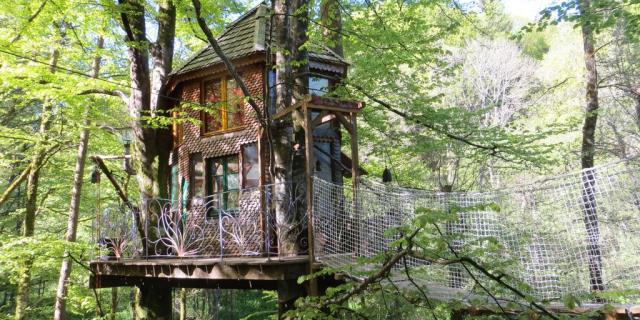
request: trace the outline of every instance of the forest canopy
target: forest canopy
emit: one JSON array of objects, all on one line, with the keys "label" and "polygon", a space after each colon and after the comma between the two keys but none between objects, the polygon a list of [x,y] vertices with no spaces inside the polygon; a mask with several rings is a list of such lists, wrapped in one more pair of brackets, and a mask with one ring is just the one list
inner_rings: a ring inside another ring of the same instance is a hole
[{"label": "forest canopy", "polygon": [[[588,0],[540,1],[540,13],[517,12],[502,1],[419,0],[415,1],[275,0],[267,3],[269,24],[273,29],[264,79],[273,71],[278,90],[274,100],[279,111],[295,103],[298,94],[309,93],[308,51],[327,47],[348,63],[346,78],[333,80],[329,97],[365,103],[357,121],[360,165],[371,180],[391,179],[394,186],[444,192],[491,191],[605,163],[636,158],[640,149],[640,2],[632,0]],[[217,106],[189,103],[172,94],[171,74],[206,47],[211,46],[234,82],[238,101],[245,103],[265,131],[274,155],[268,160],[274,184],[278,180],[279,142],[269,116],[258,109],[272,97],[252,95],[231,61],[218,52],[216,37],[232,22],[260,3],[242,0],[117,0],[5,0],[0,9],[0,266],[0,319],[115,319],[146,318],[136,311],[140,293],[136,288],[89,289],[89,261],[98,256],[97,218],[108,208],[136,207],[143,211],[149,199],[177,199],[171,188],[170,153],[177,124],[204,125],[199,117],[192,117],[179,106],[189,104],[195,111],[209,112]],[[354,286],[341,292],[357,291],[347,299],[309,300],[300,303],[296,317],[433,318],[448,317],[457,306],[445,303],[431,305],[422,296],[383,302],[385,290]],[[277,294],[267,290],[173,289],[173,313],[181,319],[265,319],[277,317]],[[398,238],[399,248],[405,245],[414,223],[388,232]],[[294,114],[290,130],[292,145],[300,150],[300,130]],[[342,130],[340,146],[343,152],[352,151],[348,132]],[[115,183],[108,181],[97,158],[104,159]],[[419,236],[448,252],[446,241]],[[298,179],[295,159],[288,163],[292,180]],[[348,309],[319,309],[327,301]],[[153,216],[141,216],[142,223],[157,223]],[[567,305],[575,305],[575,297],[566,297]],[[469,259],[488,254],[481,250]]]}]

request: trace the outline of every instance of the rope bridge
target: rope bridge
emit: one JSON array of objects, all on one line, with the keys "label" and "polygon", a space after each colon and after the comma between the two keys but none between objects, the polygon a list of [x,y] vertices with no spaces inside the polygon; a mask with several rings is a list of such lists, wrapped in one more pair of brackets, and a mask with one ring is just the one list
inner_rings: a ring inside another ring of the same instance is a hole
[{"label": "rope bridge", "polygon": [[[606,301],[625,303],[640,303],[640,296],[632,290],[640,290],[640,198],[639,163],[635,158],[510,188],[488,192],[435,192],[395,187],[363,180],[355,190],[348,186],[341,186],[314,179],[314,208],[315,248],[317,259],[331,267],[340,268],[353,277],[363,277],[375,262],[363,262],[362,258],[371,258],[383,252],[395,252],[397,245],[392,242],[400,237],[385,231],[416,219],[416,209],[425,208],[434,215],[439,212],[455,214],[458,218],[436,223],[449,241],[450,248],[462,255],[482,252],[475,259],[484,265],[499,265],[506,275],[504,281],[518,281],[520,289],[534,298],[545,301],[558,301],[569,295],[580,297],[595,292],[626,292],[626,301],[619,301],[612,295],[603,295]],[[406,262],[415,277],[439,290],[431,292],[444,298],[467,297],[475,293],[481,293],[475,278],[493,290],[495,295],[509,298],[509,293],[497,285],[491,288],[491,282],[482,273],[459,264],[438,263],[434,260],[409,257]],[[395,276],[402,278],[404,263],[395,266]],[[432,228],[423,232],[433,232]]]}]

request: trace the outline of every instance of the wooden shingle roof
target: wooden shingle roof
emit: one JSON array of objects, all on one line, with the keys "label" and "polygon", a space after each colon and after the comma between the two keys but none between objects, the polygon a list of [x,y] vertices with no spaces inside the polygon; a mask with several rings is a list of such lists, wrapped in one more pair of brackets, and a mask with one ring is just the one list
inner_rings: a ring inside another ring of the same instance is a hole
[{"label": "wooden shingle roof", "polygon": [[[269,13],[270,9],[265,3],[261,3],[241,16],[229,25],[221,34],[217,39],[222,50],[228,58],[232,60],[244,57],[265,51],[269,37],[269,24],[270,17]],[[213,50],[209,44],[172,72],[170,76],[176,76],[185,74],[221,63],[222,61]],[[346,66],[347,64],[342,58],[326,47],[321,48],[311,45],[312,50],[309,53],[309,58],[313,68],[313,62],[317,62],[335,65]]]}]

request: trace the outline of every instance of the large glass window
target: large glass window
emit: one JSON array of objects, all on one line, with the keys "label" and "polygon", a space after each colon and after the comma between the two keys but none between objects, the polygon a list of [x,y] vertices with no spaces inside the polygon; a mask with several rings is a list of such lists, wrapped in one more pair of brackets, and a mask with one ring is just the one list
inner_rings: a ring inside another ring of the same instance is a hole
[{"label": "large glass window", "polygon": [[240,190],[240,175],[239,160],[237,155],[207,159],[207,175],[209,183],[207,185],[207,192],[210,197],[209,206],[207,209],[207,217],[218,217],[222,211],[226,214],[233,214],[237,210]]},{"label": "large glass window", "polygon": [[206,108],[204,113],[203,126],[204,133],[211,133],[236,128],[244,125],[244,96],[241,90],[233,79],[222,79],[213,81],[205,82],[204,89],[204,101]]}]

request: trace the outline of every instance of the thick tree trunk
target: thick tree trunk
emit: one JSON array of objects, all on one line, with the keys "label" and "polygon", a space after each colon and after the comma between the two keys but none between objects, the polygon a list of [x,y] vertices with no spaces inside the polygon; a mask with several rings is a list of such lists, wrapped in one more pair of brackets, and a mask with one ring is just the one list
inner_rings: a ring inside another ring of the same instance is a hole
[{"label": "thick tree trunk", "polygon": [[322,33],[323,39],[333,51],[340,56],[344,56],[342,37],[342,25],[340,5],[339,6],[338,0],[322,0],[320,4],[320,14],[321,24],[323,28]]},{"label": "thick tree trunk", "polygon": [[[81,131],[74,173],[73,186],[71,192],[71,199],[66,236],[66,241],[71,242],[76,242],[77,227],[80,208],[80,202],[83,184],[84,170],[86,162],[89,137],[90,116],[91,104],[84,109],[83,120],[83,128]],[[71,272],[72,264],[68,256],[70,252],[66,251],[64,255],[61,267],[56,295],[56,300],[54,310],[54,320],[61,320],[65,318],[67,290],[67,282]],[[92,67],[92,78],[98,78],[100,68],[101,58],[98,54],[94,59]],[[98,37],[96,49],[98,50],[102,49],[104,44],[103,37]]]},{"label": "thick tree trunk", "polygon": [[[288,233],[293,227],[293,223],[289,206],[293,193],[291,182],[292,173],[291,168],[292,149],[291,136],[291,127],[286,124],[280,124],[271,128],[273,140],[272,156],[273,162],[273,173],[275,209],[275,229],[278,245],[278,254],[282,256],[294,254],[297,250],[296,242],[294,237],[287,237]],[[276,113],[291,106],[292,73],[291,68],[291,37],[289,33],[290,25],[290,0],[273,0],[273,20],[275,25],[276,67],[275,85],[272,89],[276,94]]]},{"label": "thick tree trunk", "polygon": [[135,311],[137,319],[144,320],[170,320],[172,317],[172,309],[171,288],[154,286],[149,284],[145,284],[139,288],[139,296],[140,298],[137,307]]},{"label": "thick tree trunk", "polygon": [[[42,106],[42,111],[38,135],[39,139],[34,148],[34,153],[30,165],[30,169],[27,179],[27,189],[25,211],[22,234],[23,237],[33,237],[35,228],[35,221],[38,203],[38,192],[40,172],[41,166],[45,159],[46,155],[46,146],[48,142],[47,135],[51,119],[52,107],[49,101],[43,101]],[[23,273],[19,278],[17,286],[16,303],[16,307],[14,316],[16,320],[21,320],[26,318],[26,308],[28,304],[28,293],[31,267],[33,262],[33,256],[25,261]],[[53,49],[50,62],[50,72],[55,73],[59,56],[59,49]]]},{"label": "thick tree trunk", "polygon": [[[293,123],[285,123],[274,129],[272,135],[274,139],[274,181],[276,185],[275,195],[276,205],[276,227],[279,255],[284,256],[297,254],[300,250],[299,243],[301,233],[300,226],[303,211],[295,210],[301,207],[298,202],[294,208],[290,208],[291,200],[304,198],[304,179],[304,131],[301,125],[303,120],[301,112],[293,112]],[[308,11],[308,2],[304,0],[275,0],[273,6],[276,35],[276,110],[283,110],[289,107],[308,92],[308,55],[306,49],[299,47],[307,41]],[[296,68],[292,68],[292,61],[295,61]]]},{"label": "thick tree trunk", "polygon": [[[588,22],[584,22],[581,27],[583,42],[584,57],[587,74],[586,75],[586,102],[585,119],[582,131],[583,135],[582,139],[581,160],[582,169],[588,169],[594,167],[595,141],[595,136],[599,106],[598,97],[598,79],[594,46],[594,34]],[[586,171],[582,176],[583,184],[582,192],[583,218],[587,234],[588,264],[590,275],[590,283],[592,291],[599,291],[604,290],[604,286],[602,276],[602,270],[601,251],[599,242],[600,238],[597,213],[597,205],[595,195],[595,173],[592,171]],[[579,8],[581,16],[585,17],[591,9],[591,5],[590,0],[581,0]]]},{"label": "thick tree trunk", "polygon": [[[130,66],[131,94],[129,101],[129,113],[133,120],[131,124],[134,135],[135,154],[138,165],[138,178],[141,200],[140,207],[143,224],[149,226],[154,226],[157,221],[157,212],[150,212],[150,202],[158,192],[163,196],[167,196],[166,180],[168,176],[168,153],[170,148],[165,144],[168,133],[158,134],[159,129],[153,128],[145,118],[157,116],[159,106],[164,109],[169,106],[169,102],[159,96],[164,94],[165,77],[170,73],[174,47],[176,10],[172,0],[164,0],[159,4],[158,37],[158,43],[151,44],[146,37],[145,18],[146,13],[143,1],[131,0],[118,0],[124,9],[121,15],[122,24],[128,39],[133,44],[128,47],[128,57]],[[164,156],[159,159],[163,162],[158,164],[158,172],[154,168],[154,161],[160,152]],[[151,76],[149,66],[149,50],[153,58],[153,77]],[[155,234],[149,234],[144,241],[155,239]],[[157,173],[165,175],[158,185]]]},{"label": "thick tree trunk", "polygon": [[[166,93],[166,78],[170,73],[172,69],[175,36],[176,14],[176,8],[172,0],[162,0],[159,4],[159,14],[158,21],[159,25],[157,38],[157,42],[152,46],[153,68],[151,104],[154,109],[161,111],[159,116],[168,116],[172,102],[165,97]],[[171,146],[173,141],[171,131],[167,128],[158,128],[156,135],[156,140],[158,160],[157,171],[157,185],[158,197],[162,199],[169,199],[169,186],[168,186],[170,174],[169,161],[169,155],[172,148]]]}]

